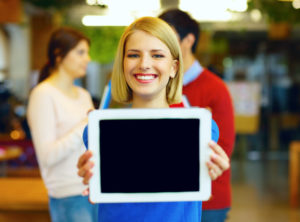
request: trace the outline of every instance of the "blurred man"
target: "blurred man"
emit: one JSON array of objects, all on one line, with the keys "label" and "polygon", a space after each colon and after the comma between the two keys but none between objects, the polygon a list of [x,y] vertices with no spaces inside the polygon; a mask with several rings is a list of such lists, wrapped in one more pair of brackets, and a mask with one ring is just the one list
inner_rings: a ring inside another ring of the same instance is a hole
[{"label": "blurred man", "polygon": [[[202,66],[196,59],[194,54],[196,49],[198,40],[200,33],[200,27],[198,23],[186,13],[177,9],[171,9],[158,16],[171,25],[177,34],[180,44],[182,52],[184,64],[184,68],[183,93],[187,101],[190,105],[210,109],[212,113],[212,116],[218,125],[220,133],[220,136],[218,144],[223,148],[229,157],[231,156],[233,149],[235,136],[234,127],[234,118],[232,102],[229,91],[224,83],[219,77]],[[212,196],[210,200],[203,203],[203,207],[202,222],[221,222],[225,221],[228,212],[231,206],[231,195],[230,170],[227,170],[216,180],[212,182]]]}]

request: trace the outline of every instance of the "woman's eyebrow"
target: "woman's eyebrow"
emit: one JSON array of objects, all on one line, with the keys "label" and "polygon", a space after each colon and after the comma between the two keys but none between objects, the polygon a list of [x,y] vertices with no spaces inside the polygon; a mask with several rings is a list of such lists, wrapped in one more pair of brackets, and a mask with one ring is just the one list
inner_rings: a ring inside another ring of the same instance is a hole
[{"label": "woman's eyebrow", "polygon": [[[166,50],[160,49],[153,49],[149,51],[152,53],[167,53]],[[137,49],[127,49],[126,51],[127,53],[132,52],[141,52],[141,50]]]},{"label": "woman's eyebrow", "polygon": [[139,52],[141,50],[135,49],[127,49],[129,50],[125,50],[128,51]]},{"label": "woman's eyebrow", "polygon": [[150,51],[154,52],[167,52],[165,50],[161,49],[154,49]]}]

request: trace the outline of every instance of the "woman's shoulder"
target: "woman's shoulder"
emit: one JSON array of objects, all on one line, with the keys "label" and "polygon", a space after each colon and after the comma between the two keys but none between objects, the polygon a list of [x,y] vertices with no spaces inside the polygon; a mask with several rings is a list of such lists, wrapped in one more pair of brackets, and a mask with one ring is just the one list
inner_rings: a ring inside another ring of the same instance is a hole
[{"label": "woman's shoulder", "polygon": [[54,95],[56,94],[55,93],[53,89],[47,83],[41,82],[32,89],[29,96],[28,105],[29,108],[28,109],[32,110],[31,107],[41,106],[41,105],[45,107],[45,105],[52,103],[53,99],[53,97],[58,97]]},{"label": "woman's shoulder", "polygon": [[51,95],[53,92],[54,91],[55,91],[53,87],[48,83],[44,81],[38,84],[32,89],[30,94],[31,96],[36,95],[42,95],[40,96],[47,94]]},{"label": "woman's shoulder", "polygon": [[80,91],[78,92],[84,93],[88,93],[88,91],[84,88],[80,86],[75,85],[75,86],[77,89],[78,90]]},{"label": "woman's shoulder", "polygon": [[84,96],[91,97],[90,93],[88,92],[89,91],[79,86],[75,86],[77,89],[79,93],[80,94]]}]

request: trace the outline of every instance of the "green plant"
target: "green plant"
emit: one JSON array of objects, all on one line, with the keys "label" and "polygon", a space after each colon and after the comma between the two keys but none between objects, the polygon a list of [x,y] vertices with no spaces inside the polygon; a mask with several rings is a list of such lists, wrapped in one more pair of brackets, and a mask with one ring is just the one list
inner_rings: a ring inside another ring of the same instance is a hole
[{"label": "green plant", "polygon": [[248,4],[248,10],[251,10],[255,8],[260,10],[263,14],[267,15],[268,21],[270,23],[275,23],[286,22],[292,24],[300,23],[300,9],[294,9],[291,2],[289,1],[268,0],[250,0]]},{"label": "green plant", "polygon": [[82,3],[85,1],[83,0],[23,0],[23,2],[27,2],[32,4],[37,7],[45,9],[53,8],[58,9],[64,9],[73,5]]},{"label": "green plant", "polygon": [[92,60],[103,64],[107,64],[113,62],[120,37],[124,30],[124,27],[77,27],[90,38],[91,42],[90,55]]}]

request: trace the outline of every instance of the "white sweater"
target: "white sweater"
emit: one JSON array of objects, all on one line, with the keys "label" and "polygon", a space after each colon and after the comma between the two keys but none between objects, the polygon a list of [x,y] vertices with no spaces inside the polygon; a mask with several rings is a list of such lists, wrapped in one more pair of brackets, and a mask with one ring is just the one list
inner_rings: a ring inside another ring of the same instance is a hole
[{"label": "white sweater", "polygon": [[85,150],[82,139],[82,135],[84,127],[87,123],[87,114],[88,110],[93,108],[92,100],[90,94],[84,89],[77,87],[79,94],[78,98],[73,99],[65,95],[58,89],[46,82],[42,82],[35,87],[30,94],[27,115],[35,149],[42,177],[47,188],[49,196],[57,198],[65,197],[69,196],[80,195],[86,187],[82,184],[82,180],[77,174],[77,162],[80,156]]}]

